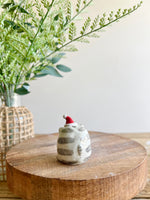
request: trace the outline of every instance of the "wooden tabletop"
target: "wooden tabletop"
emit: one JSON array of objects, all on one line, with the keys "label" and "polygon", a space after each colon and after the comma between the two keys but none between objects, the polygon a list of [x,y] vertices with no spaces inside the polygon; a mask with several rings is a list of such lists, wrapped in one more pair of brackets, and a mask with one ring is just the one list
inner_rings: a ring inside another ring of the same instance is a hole
[{"label": "wooden tabletop", "polygon": [[[122,136],[127,137],[131,139],[135,140],[140,143],[144,146],[145,146],[148,152],[148,155],[150,155],[150,132],[149,134],[147,133],[142,133],[140,134],[121,134]],[[0,182],[0,199],[7,200],[16,200],[21,198],[16,197],[10,192],[9,191],[7,187],[6,183],[2,182]],[[140,193],[142,194],[136,195],[138,196],[134,199],[139,199],[143,200],[150,199],[150,182],[149,177],[150,179],[150,174],[149,172],[148,182],[146,188]],[[150,164],[150,162],[148,159],[148,163]]]}]

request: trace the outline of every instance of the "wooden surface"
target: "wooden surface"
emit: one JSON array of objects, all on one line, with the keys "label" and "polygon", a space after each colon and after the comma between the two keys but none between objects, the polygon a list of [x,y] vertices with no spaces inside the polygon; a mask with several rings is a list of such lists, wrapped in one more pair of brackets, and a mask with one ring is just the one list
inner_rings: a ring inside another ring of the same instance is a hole
[{"label": "wooden surface", "polygon": [[[138,142],[143,145],[147,149],[148,155],[148,175],[147,184],[144,190],[133,199],[144,200],[150,199],[150,133],[131,133],[133,134],[127,133],[128,134],[124,133],[126,134],[120,134],[121,136],[129,138]],[[20,198],[15,196],[15,195],[10,192],[7,186],[6,182],[0,182],[0,200],[23,200]],[[44,200],[43,198],[42,200]]]},{"label": "wooden surface", "polygon": [[16,194],[27,199],[40,200],[44,199],[49,200],[106,200],[128,200],[135,196],[145,185],[147,172],[147,158],[145,149],[139,144],[131,140],[114,135],[93,132],[91,133],[92,145],[92,157],[84,164],[76,166],[70,166],[59,163],[56,159],[56,143],[58,135],[57,134],[42,136],[24,142],[12,148],[7,155],[7,162],[8,184],[9,188]]}]

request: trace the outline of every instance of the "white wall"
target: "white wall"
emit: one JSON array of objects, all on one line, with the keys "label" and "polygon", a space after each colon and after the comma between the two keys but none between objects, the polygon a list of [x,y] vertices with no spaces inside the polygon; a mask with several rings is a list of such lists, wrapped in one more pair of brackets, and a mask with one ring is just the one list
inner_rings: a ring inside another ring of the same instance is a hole
[{"label": "white wall", "polygon": [[[72,73],[64,74],[64,78],[45,77],[31,83],[32,93],[22,98],[22,104],[28,107],[34,115],[35,127],[35,133],[48,133],[57,132],[58,128],[65,123],[61,116],[65,113],[73,117],[73,119],[84,124],[90,130],[109,132],[150,132],[150,11],[150,0],[144,0],[143,6],[131,15],[121,20],[117,23],[106,29],[106,32],[100,33],[101,37],[98,39],[92,39],[90,44],[79,45],[80,49],[77,53],[68,53],[67,58],[61,62],[72,68]],[[127,8],[139,1],[121,0],[95,0],[94,5],[88,9],[88,15],[92,15],[101,14],[105,11],[117,10],[119,8]]]}]

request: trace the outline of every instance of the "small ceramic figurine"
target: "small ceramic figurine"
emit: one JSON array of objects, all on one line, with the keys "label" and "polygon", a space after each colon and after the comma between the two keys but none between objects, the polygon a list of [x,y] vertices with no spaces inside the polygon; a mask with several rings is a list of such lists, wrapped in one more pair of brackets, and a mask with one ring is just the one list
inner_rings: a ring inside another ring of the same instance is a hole
[{"label": "small ceramic figurine", "polygon": [[84,128],[84,126],[75,122],[68,116],[62,116],[66,119],[66,123],[65,126],[59,129],[59,137],[57,143],[57,159],[61,162],[65,163],[66,164],[74,165],[83,163],[90,157],[91,153],[91,143],[88,131]]}]

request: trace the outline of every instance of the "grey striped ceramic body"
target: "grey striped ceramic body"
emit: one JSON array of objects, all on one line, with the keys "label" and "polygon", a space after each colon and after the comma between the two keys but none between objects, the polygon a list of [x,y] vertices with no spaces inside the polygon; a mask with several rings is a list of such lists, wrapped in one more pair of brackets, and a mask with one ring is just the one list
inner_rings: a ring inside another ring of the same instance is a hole
[{"label": "grey striped ceramic body", "polygon": [[90,156],[91,154],[91,143],[88,131],[85,129],[83,125],[78,125],[78,124],[76,125],[65,125],[65,127],[59,129],[59,137],[57,143],[57,159],[62,162],[66,164],[72,164],[72,165],[84,163]]}]

